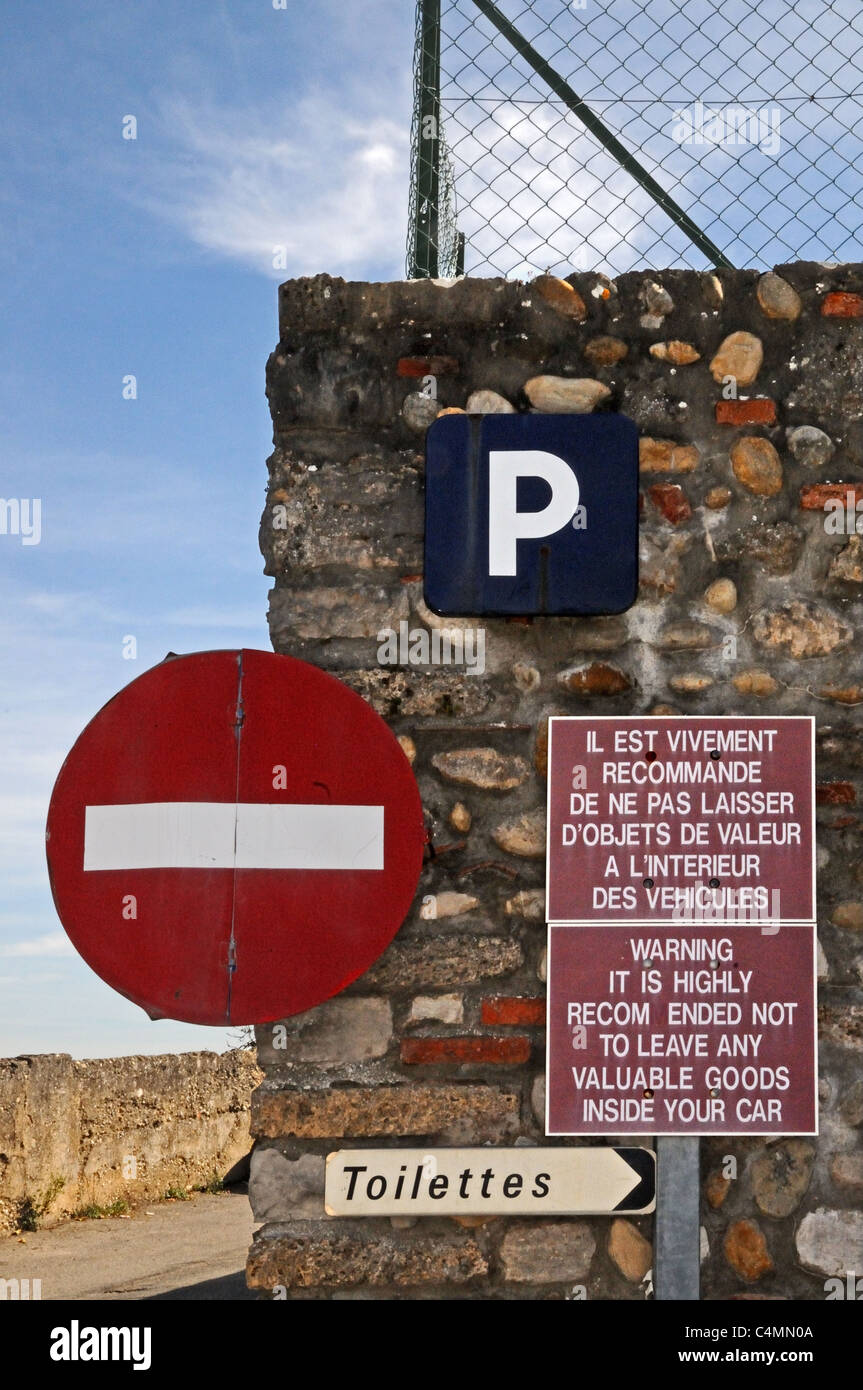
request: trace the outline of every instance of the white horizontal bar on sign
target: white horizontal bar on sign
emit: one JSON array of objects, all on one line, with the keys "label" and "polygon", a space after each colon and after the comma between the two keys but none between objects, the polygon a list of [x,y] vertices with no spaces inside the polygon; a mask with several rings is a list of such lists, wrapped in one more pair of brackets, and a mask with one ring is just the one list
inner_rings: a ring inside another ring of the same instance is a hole
[{"label": "white horizontal bar on sign", "polygon": [[353,870],[383,870],[383,806],[198,802],[161,802],[124,805],[86,806],[83,871],[185,868]]},{"label": "white horizontal bar on sign", "polygon": [[234,868],[236,808],[231,802],[158,802],[153,803],[86,806],[83,871],[165,868]]},{"label": "white horizontal bar on sign", "polygon": [[241,869],[328,870],[382,870],[384,866],[384,806],[241,803],[237,808],[236,868]]}]

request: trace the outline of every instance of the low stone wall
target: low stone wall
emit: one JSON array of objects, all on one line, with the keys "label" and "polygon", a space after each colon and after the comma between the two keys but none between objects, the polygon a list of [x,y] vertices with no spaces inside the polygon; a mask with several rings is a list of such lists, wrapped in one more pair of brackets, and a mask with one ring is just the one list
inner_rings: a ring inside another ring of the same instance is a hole
[{"label": "low stone wall", "polygon": [[[275,445],[260,542],[273,583],[269,621],[274,648],[325,668],[357,690],[389,721],[415,767],[427,818],[430,849],[416,902],[392,947],[345,995],[286,1025],[275,1048],[272,1028],[257,1030],[265,1081],[253,1099],[252,1205],[263,1224],[249,1258],[249,1281],[263,1291],[282,1284],[294,1296],[562,1298],[579,1286],[590,1299],[646,1298],[651,1220],[326,1220],[322,1200],[325,1154],[336,1147],[584,1142],[543,1137],[544,888],[546,733],[549,714],[813,714],[817,720],[821,1110],[820,1139],[719,1138],[703,1142],[703,1297],[825,1298],[827,1279],[863,1270],[863,1051],[863,858],[862,853],[863,551],[854,513],[863,502],[863,267],[791,264],[768,276],[751,271],[578,274],[559,279],[349,284],[325,275],[281,286],[279,343],[267,366]],[[621,410],[639,426],[642,485],[640,594],[632,610],[616,618],[485,619],[485,669],[385,664],[380,630],[428,633],[447,625],[422,602],[424,429],[441,411]]]},{"label": "low stone wall", "polygon": [[63,1053],[0,1059],[0,1232],[15,1229],[24,1202],[40,1207],[54,1193],[39,1223],[48,1225],[87,1205],[107,1205],[121,1198],[131,1204],[161,1198],[169,1187],[187,1187],[226,1175],[248,1152],[250,1095],[260,1077],[253,1051],[235,1051],[222,1055],[206,1052],[171,1055],[76,1061]]}]

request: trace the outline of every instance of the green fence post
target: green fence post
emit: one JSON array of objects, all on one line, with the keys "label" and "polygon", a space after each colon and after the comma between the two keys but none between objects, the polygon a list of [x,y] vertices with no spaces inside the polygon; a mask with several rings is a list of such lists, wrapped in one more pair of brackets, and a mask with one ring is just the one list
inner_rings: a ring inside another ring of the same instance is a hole
[{"label": "green fence post", "polygon": [[440,54],[441,0],[419,0],[418,52],[416,59],[416,79],[418,83],[418,127],[416,131],[414,179],[416,201],[413,232],[412,278],[437,277],[439,264],[440,126]]}]

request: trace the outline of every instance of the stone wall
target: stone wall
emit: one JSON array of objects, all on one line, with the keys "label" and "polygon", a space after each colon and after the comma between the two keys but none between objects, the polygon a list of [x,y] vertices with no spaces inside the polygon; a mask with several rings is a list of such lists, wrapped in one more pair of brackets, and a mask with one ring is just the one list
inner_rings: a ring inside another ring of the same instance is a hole
[{"label": "stone wall", "polygon": [[[281,286],[279,344],[267,366],[275,442],[260,540],[273,586],[269,621],[274,648],[326,668],[358,691],[392,724],[415,768],[427,815],[429,850],[417,902],[392,947],[346,994],[287,1024],[287,1047],[275,1049],[271,1027],[257,1030],[264,1081],[253,1097],[252,1205],[263,1224],[249,1257],[249,1282],[263,1292],[281,1284],[295,1297],[559,1298],[580,1290],[597,1299],[646,1298],[652,1229],[650,1220],[327,1220],[322,1209],[324,1155],[337,1146],[582,1143],[543,1139],[544,876],[545,720],[552,713],[811,713],[817,717],[822,1138],[704,1141],[703,1297],[825,1298],[825,1278],[863,1267],[863,1079],[863,862],[860,857],[862,749],[856,708],[863,699],[863,550],[824,504],[863,498],[863,267],[790,264],[763,278],[756,271],[572,276],[569,281],[352,284],[322,276]],[[442,626],[422,601],[424,430],[441,408],[475,410],[616,409],[639,425],[643,484],[640,599],[623,617],[486,621],[486,672],[380,664],[378,630]]]},{"label": "stone wall", "polygon": [[250,1095],[260,1077],[253,1051],[218,1054],[209,1052],[77,1061],[63,1053],[0,1059],[0,1233],[15,1228],[25,1201],[39,1207],[54,1193],[39,1223],[47,1226],[89,1205],[106,1206],[122,1198],[130,1205],[162,1197],[169,1187],[190,1187],[225,1175],[248,1154]]}]

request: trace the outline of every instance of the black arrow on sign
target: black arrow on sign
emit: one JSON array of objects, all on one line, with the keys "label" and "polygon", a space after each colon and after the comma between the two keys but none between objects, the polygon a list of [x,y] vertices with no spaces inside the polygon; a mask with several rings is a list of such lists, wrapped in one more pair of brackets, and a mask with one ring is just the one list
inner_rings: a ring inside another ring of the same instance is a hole
[{"label": "black arrow on sign", "polygon": [[614,1152],[630,1166],[633,1172],[634,1186],[626,1196],[615,1206],[614,1210],[638,1211],[650,1207],[655,1200],[656,1182],[656,1163],[655,1154],[649,1150],[637,1147],[615,1148]]}]

